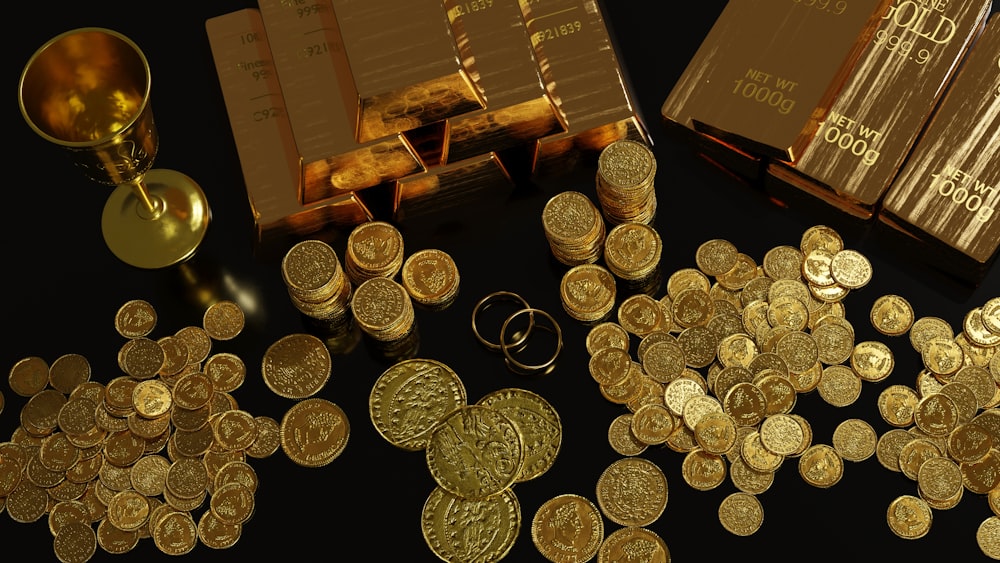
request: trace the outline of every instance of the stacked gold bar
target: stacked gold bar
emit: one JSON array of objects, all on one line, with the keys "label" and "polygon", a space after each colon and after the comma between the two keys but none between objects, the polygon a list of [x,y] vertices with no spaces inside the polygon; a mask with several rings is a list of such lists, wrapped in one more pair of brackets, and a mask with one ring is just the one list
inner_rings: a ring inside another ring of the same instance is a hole
[{"label": "stacked gold bar", "polygon": [[328,228],[338,230],[376,219],[397,222],[475,202],[490,203],[509,196],[513,186],[511,170],[538,172],[544,164],[562,163],[565,172],[584,155],[595,154],[614,139],[633,138],[647,142],[646,132],[631,101],[598,5],[592,0],[497,0],[470,2],[427,0],[332,0],[305,1],[258,0],[258,7],[211,18],[206,24],[253,211],[257,244],[281,234],[293,239]]}]

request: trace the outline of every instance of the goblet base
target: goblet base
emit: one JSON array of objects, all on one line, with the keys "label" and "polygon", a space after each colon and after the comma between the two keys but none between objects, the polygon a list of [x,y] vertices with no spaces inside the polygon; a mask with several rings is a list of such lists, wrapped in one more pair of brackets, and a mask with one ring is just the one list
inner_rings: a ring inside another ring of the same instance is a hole
[{"label": "goblet base", "polygon": [[117,187],[106,202],[102,216],[102,230],[106,244],[116,257],[133,266],[146,269],[158,269],[181,263],[193,256],[204,237],[211,218],[211,212],[204,193],[196,182],[182,172],[166,169],[151,169],[145,174],[143,182],[150,201],[154,203],[156,210],[152,213],[136,193],[133,186],[126,184]]}]

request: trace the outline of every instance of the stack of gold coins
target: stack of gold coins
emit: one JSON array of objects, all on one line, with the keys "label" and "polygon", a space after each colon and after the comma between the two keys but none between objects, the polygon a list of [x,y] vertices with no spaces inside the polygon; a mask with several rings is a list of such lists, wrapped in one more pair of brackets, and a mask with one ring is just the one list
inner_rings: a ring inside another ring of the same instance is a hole
[{"label": "stack of gold coins", "polygon": [[595,204],[585,195],[576,191],[565,191],[552,196],[543,209],[542,218],[544,232],[554,256],[561,263],[571,266],[596,262],[599,258],[603,248],[606,231],[604,219]]},{"label": "stack of gold coins", "polygon": [[648,146],[641,142],[629,140],[618,140],[606,146],[599,155],[596,182],[597,194],[605,219],[612,224],[632,222],[652,224],[657,206],[654,185],[654,180],[657,166],[654,154]]},{"label": "stack of gold coins", "polygon": [[654,228],[644,223],[621,223],[612,228],[608,233],[605,243],[604,254],[605,263],[610,271],[618,277],[629,282],[636,282],[647,280],[657,272],[662,252],[662,241],[660,236]]},{"label": "stack of gold coins", "polygon": [[398,229],[390,223],[382,221],[369,221],[355,226],[348,237],[345,255],[345,269],[350,280],[356,286],[371,278],[378,277],[394,278],[401,269],[404,259],[404,248],[402,235]]},{"label": "stack of gold coins", "polygon": [[381,342],[394,342],[405,338],[413,331],[415,318],[414,309],[409,294],[401,284],[385,277],[374,277],[363,282],[356,288],[351,303],[351,308],[355,321],[364,333]]},{"label": "stack of gold coins", "polygon": [[347,277],[333,248],[321,240],[312,239],[299,242],[289,249],[282,261],[281,272],[293,305],[301,312],[311,318],[326,321],[336,321],[345,319],[348,315],[352,289],[351,282]]},{"label": "stack of gold coins", "polygon": [[596,323],[605,319],[610,313],[614,306],[616,297],[616,283],[613,275],[607,268],[598,264],[581,264],[571,268],[564,274],[560,284],[560,298],[565,311],[573,318],[586,323]]},{"label": "stack of gold coins", "polygon": [[454,300],[458,293],[460,282],[460,275],[456,264],[449,254],[439,249],[423,249],[416,252],[406,259],[401,270],[401,283],[414,301],[431,310],[442,310],[448,307]]}]

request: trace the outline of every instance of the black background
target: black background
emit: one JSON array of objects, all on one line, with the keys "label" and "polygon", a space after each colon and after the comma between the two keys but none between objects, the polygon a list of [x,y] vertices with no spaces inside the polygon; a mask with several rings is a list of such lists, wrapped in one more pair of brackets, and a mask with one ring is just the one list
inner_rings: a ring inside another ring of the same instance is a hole
[{"label": "black background", "polygon": [[[105,382],[121,374],[115,357],[124,340],[114,329],[114,314],[127,299],[147,299],[159,312],[154,338],[200,323],[207,304],[218,299],[234,299],[244,307],[248,322],[241,336],[212,348],[239,354],[250,368],[246,383],[232,394],[243,410],[280,419],[293,403],[270,392],[259,375],[265,348],[284,335],[309,330],[287,297],[277,258],[253,252],[249,202],[204,26],[205,19],[256,4],[231,0],[206,2],[18,2],[8,5],[7,78],[8,179],[3,196],[2,242],[5,290],[0,316],[5,324],[0,367],[34,354],[51,361],[66,353],[84,354],[91,363],[94,380]],[[552,259],[539,219],[543,205],[557,190],[576,189],[596,199],[591,162],[573,175],[547,182],[522,181],[498,209],[459,208],[443,216],[401,223],[407,251],[435,247],[451,253],[460,268],[462,286],[456,302],[443,312],[417,311],[418,356],[443,361],[460,374],[471,402],[500,387],[521,387],[543,395],[561,415],[564,438],[555,465],[542,476],[514,487],[523,514],[519,537],[507,561],[542,561],[530,537],[531,519],[542,502],[561,493],[578,493],[596,501],[595,486],[602,471],[619,457],[607,443],[608,424],[626,408],[603,399],[587,371],[586,328],[562,311],[557,290],[564,267]],[[659,108],[724,5],[723,1],[618,0],[601,4],[638,107],[649,128],[658,162],[656,227],[663,240],[662,275],[694,265],[695,248],[709,238],[726,238],[759,262],[771,246],[797,243],[805,228],[820,223],[842,228],[846,246],[866,253],[874,267],[872,283],[848,296],[844,303],[859,340],[882,339],[896,352],[896,371],[882,383],[866,383],[856,404],[835,408],[813,393],[800,396],[795,411],[813,423],[814,443],[830,443],[834,426],[845,418],[864,418],[881,434],[888,430],[874,404],[881,389],[893,383],[913,385],[921,362],[905,337],[885,338],[871,329],[867,313],[876,296],[897,292],[911,301],[917,316],[939,316],[959,331],[964,313],[1000,294],[1000,268],[994,266],[977,285],[958,282],[900,253],[869,225],[851,228],[838,211],[781,208],[755,189],[698,157],[689,146],[668,136],[660,120]],[[120,263],[104,245],[99,219],[109,188],[86,181],[57,148],[36,136],[20,117],[14,93],[21,69],[36,48],[58,33],[83,25],[113,28],[134,39],[147,54],[153,75],[152,103],[162,142],[156,166],[181,170],[202,184],[214,214],[200,252],[183,269],[141,270]],[[255,513],[235,547],[217,552],[199,544],[185,559],[279,555],[322,557],[329,560],[437,561],[420,532],[420,510],[434,484],[422,452],[397,450],[377,434],[367,413],[371,384],[391,364],[363,339],[350,353],[334,355],[331,379],[320,394],[345,410],[352,428],[345,452],[325,468],[301,468],[281,453],[252,463],[260,478]],[[886,527],[886,507],[897,495],[916,494],[916,483],[881,466],[874,456],[863,462],[845,462],[844,478],[831,489],[817,489],[802,481],[793,458],[778,470],[773,487],[759,497],[766,513],[761,531],[745,539],[725,532],[716,517],[720,500],[735,490],[730,481],[709,492],[694,491],[680,476],[681,453],[653,446],[642,455],[658,464],[668,477],[669,499],[665,512],[650,528],[664,537],[674,561],[715,560],[745,556],[775,560],[928,560],[933,553],[955,561],[985,560],[975,541],[976,528],[991,513],[985,497],[968,493],[955,509],[935,512],[931,533],[919,540],[901,540]],[[561,325],[566,345],[553,372],[543,377],[521,376],[506,370],[501,357],[479,346],[470,329],[470,314],[477,300],[498,289],[517,292],[533,305],[552,313]],[[23,525],[0,513],[0,541],[11,554],[53,559],[52,539],[44,519]],[[0,441],[10,438],[25,400],[3,384],[6,406],[0,415]],[[128,555],[112,557],[99,549],[93,560],[169,560],[146,538]],[[345,236],[332,241],[342,258]],[[618,526],[605,520],[607,535]]]}]

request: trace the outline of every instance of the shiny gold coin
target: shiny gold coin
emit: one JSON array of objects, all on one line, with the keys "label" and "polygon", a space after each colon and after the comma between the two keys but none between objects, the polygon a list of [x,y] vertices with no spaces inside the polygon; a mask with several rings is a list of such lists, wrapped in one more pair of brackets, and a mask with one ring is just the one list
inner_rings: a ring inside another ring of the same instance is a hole
[{"label": "shiny gold coin", "polygon": [[632,435],[640,442],[649,445],[655,445],[665,443],[678,424],[676,418],[665,405],[656,403],[642,405],[634,412],[630,422]]},{"label": "shiny gold coin", "polygon": [[125,338],[147,337],[155,328],[158,318],[156,310],[148,301],[140,299],[135,299],[125,302],[116,312],[114,320],[117,332]]},{"label": "shiny gold coin", "polygon": [[764,447],[772,453],[783,456],[789,456],[798,452],[804,438],[803,428],[796,419],[786,414],[776,414],[765,418],[761,423],[759,432],[760,440]]},{"label": "shiny gold coin", "polygon": [[704,451],[714,454],[723,454],[729,451],[735,446],[739,434],[735,418],[724,412],[709,412],[700,418],[693,429],[696,442]]},{"label": "shiny gold coin", "polygon": [[595,325],[589,329],[586,339],[586,347],[588,352],[591,356],[595,354],[600,350],[608,347],[621,349],[627,352],[630,348],[630,339],[627,331],[615,322],[609,321],[605,321]]},{"label": "shiny gold coin", "polygon": [[428,496],[421,510],[421,530],[428,547],[443,561],[463,561],[471,554],[475,554],[476,559],[483,561],[499,561],[507,555],[513,546],[520,530],[522,518],[520,504],[512,489],[506,488],[493,495],[479,499],[464,498],[436,486]]},{"label": "shiny gold coin", "polygon": [[952,398],[942,393],[936,393],[922,398],[918,403],[914,415],[914,421],[916,426],[928,435],[938,437],[947,436],[959,423],[959,409]]},{"label": "shiny gold coin", "polygon": [[701,491],[706,491],[714,489],[723,483],[727,475],[727,465],[724,457],[718,454],[714,454],[699,448],[695,448],[686,454],[681,467],[681,473],[684,480],[691,488]]},{"label": "shiny gold coin", "polygon": [[723,287],[733,290],[740,290],[747,286],[752,279],[758,277],[757,263],[753,258],[743,252],[737,254],[736,264],[732,269],[721,275],[717,276],[717,280]]},{"label": "shiny gold coin", "polygon": [[369,414],[376,431],[387,441],[397,447],[413,451],[424,449],[435,426],[453,411],[467,404],[466,390],[462,381],[452,368],[438,360],[414,358],[398,362],[384,371],[374,383],[369,398]]},{"label": "shiny gold coin", "polygon": [[667,479],[661,468],[650,460],[640,457],[626,457],[612,462],[602,473],[597,482],[596,493],[597,503],[605,517],[621,526],[643,526],[651,524],[661,516],[667,504],[668,498],[668,488]]},{"label": "shiny gold coin", "polygon": [[821,398],[828,403],[837,407],[845,407],[854,403],[860,396],[862,389],[862,380],[852,368],[838,364],[824,367],[817,390]]},{"label": "shiny gold coin", "polygon": [[977,529],[976,536],[977,543],[983,554],[992,559],[996,560],[1000,560],[1000,518],[994,515],[987,518],[981,523]]},{"label": "shiny gold coin", "polygon": [[832,261],[835,253],[823,248],[817,248],[804,255],[802,266],[802,275],[804,279],[814,286],[823,287],[831,287],[836,284],[832,272]]},{"label": "shiny gold coin", "polygon": [[96,530],[88,523],[74,522],[63,526],[53,540],[53,549],[58,560],[62,563],[84,563],[90,560],[96,552],[97,544]]},{"label": "shiny gold coin", "polygon": [[984,495],[1000,484],[1000,450],[991,447],[983,456],[975,460],[961,463],[960,467],[962,471],[964,489],[976,494]]},{"label": "shiny gold coin", "polygon": [[894,357],[891,349],[883,342],[871,340],[859,342],[855,345],[850,358],[850,365],[854,372],[865,381],[874,382],[879,382],[891,375],[895,365]]},{"label": "shiny gold coin", "polygon": [[630,412],[619,415],[614,418],[609,426],[608,433],[608,441],[613,450],[623,456],[633,456],[641,454],[648,448],[649,444],[643,442],[636,437],[631,428],[631,422],[634,415]]},{"label": "shiny gold coin", "polygon": [[169,387],[161,381],[154,379],[137,382],[133,390],[132,401],[137,414],[145,418],[151,419],[169,413],[172,403],[172,393]]},{"label": "shiny gold coin", "polygon": [[[521,474],[525,458],[524,439],[517,427],[507,416],[495,409],[480,405],[466,405],[458,408],[446,416],[432,431],[425,449],[425,455],[428,467],[435,482],[445,490],[464,499],[482,499],[496,494],[513,484]],[[480,445],[486,441],[492,444],[491,449],[484,451]]]},{"label": "shiny gold coin", "polygon": [[815,225],[808,228],[804,231],[800,241],[800,248],[805,255],[817,248],[821,248],[833,253],[836,253],[844,248],[844,243],[842,238],[836,230],[826,225]]},{"label": "shiny gold coin", "polygon": [[515,483],[527,481],[539,477],[551,468],[555,461],[561,447],[563,432],[560,416],[551,404],[541,396],[528,390],[517,388],[505,388],[490,392],[479,399],[478,404],[492,408],[507,416],[515,425],[524,438],[525,456],[520,475],[515,479]]},{"label": "shiny gold coin", "polygon": [[892,426],[902,428],[909,426],[913,423],[913,418],[919,398],[915,390],[905,385],[897,384],[885,388],[880,392],[877,402],[878,409],[883,420]]},{"label": "shiny gold coin", "polygon": [[921,317],[915,320],[909,331],[909,338],[912,346],[918,353],[922,353],[928,341],[939,338],[953,340],[955,336],[952,326],[940,317]]},{"label": "shiny gold coin", "polygon": [[939,457],[945,454],[933,440],[925,438],[914,438],[903,445],[898,454],[899,459],[898,464],[899,470],[907,477],[915,481],[917,480],[919,468],[926,461],[932,457]]},{"label": "shiny gold coin", "polygon": [[729,471],[730,479],[735,487],[742,492],[753,495],[762,494],[769,490],[775,479],[775,473],[771,471],[759,471],[749,466],[742,457],[737,455],[730,459]]},{"label": "shiny gold coin", "polygon": [[866,257],[859,252],[849,249],[845,249],[836,253],[831,262],[831,271],[836,282],[849,289],[857,289],[865,286],[871,280],[873,272],[871,264]]},{"label": "shiny gold coin", "polygon": [[211,496],[209,507],[211,512],[224,523],[232,525],[245,523],[252,515],[255,505],[255,498],[252,490],[242,483],[236,482],[230,482],[214,490]]},{"label": "shiny gold coin", "polygon": [[[211,380],[204,374],[200,372],[192,372],[182,376],[174,383],[172,391],[172,400],[178,407],[189,410],[196,410],[206,405],[213,398],[215,391]],[[134,386],[132,391],[134,395]]]},{"label": "shiny gold coin", "polygon": [[139,337],[130,340],[122,349],[119,359],[120,365],[125,373],[137,380],[148,380],[159,375],[166,361],[165,353],[158,341],[143,337]]},{"label": "shiny gold coin", "polygon": [[775,280],[784,279],[789,279],[798,280],[801,276],[804,255],[800,249],[789,245],[779,245],[772,248],[766,252],[762,260],[762,265],[765,275]]},{"label": "shiny gold coin", "polygon": [[49,377],[49,364],[43,358],[36,356],[29,356],[19,360],[11,367],[8,377],[8,383],[12,391],[23,397],[30,397],[41,391],[48,385]]},{"label": "shiny gold coin", "polygon": [[719,520],[724,529],[737,536],[750,536],[758,531],[763,522],[763,511],[761,503],[756,496],[742,492],[734,492],[724,498],[720,504],[718,511]]},{"label": "shiny gold coin", "polygon": [[58,357],[49,365],[49,386],[67,396],[79,385],[90,380],[92,372],[89,360],[81,354],[69,353]]},{"label": "shiny gold coin", "polygon": [[281,438],[280,423],[272,417],[261,415],[256,415],[255,419],[257,430],[257,435],[253,443],[247,448],[246,453],[249,457],[260,459],[269,457],[275,453],[280,447],[281,443]]},{"label": "shiny gold coin", "polygon": [[775,472],[782,464],[786,457],[770,450],[764,445],[760,432],[756,429],[746,434],[739,446],[740,448],[740,456],[752,469],[763,472]]},{"label": "shiny gold coin", "polygon": [[896,472],[901,472],[900,461],[900,455],[904,446],[915,438],[911,433],[904,429],[900,428],[893,428],[881,435],[876,445],[876,456],[881,465],[887,469]]},{"label": "shiny gold coin", "polygon": [[603,386],[612,386],[624,382],[632,368],[633,361],[628,351],[620,348],[609,347],[599,350],[593,354],[588,362],[588,371],[594,381]]},{"label": "shiny gold coin", "polygon": [[323,341],[316,336],[306,333],[293,333],[280,338],[269,346],[265,352],[262,363],[262,373],[265,384],[276,394],[282,397],[293,399],[303,399],[314,395],[325,386],[331,376],[331,356]]},{"label": "shiny gold coin", "polygon": [[220,392],[231,392],[236,390],[244,383],[247,373],[246,365],[240,357],[232,353],[226,352],[217,352],[208,357],[204,363],[202,370],[205,375],[212,381],[213,389]]},{"label": "shiny gold coin", "polygon": [[994,333],[1000,334],[1000,296],[990,299],[982,305],[980,314],[981,320],[985,328]]},{"label": "shiny gold coin", "polygon": [[400,230],[390,223],[383,221],[369,221],[360,224],[353,228],[348,236],[345,254],[345,271],[353,284],[357,286],[374,277],[393,278],[400,270],[404,260],[404,242]]},{"label": "shiny gold coin", "polygon": [[897,336],[907,333],[915,321],[913,308],[906,299],[898,295],[889,294],[881,296],[875,300],[870,311],[870,321],[873,327],[881,333],[890,336]]},{"label": "shiny gold coin", "polygon": [[648,295],[640,293],[625,298],[618,307],[618,324],[624,328],[628,333],[642,337],[660,328],[665,323],[663,311],[658,302]]},{"label": "shiny gold coin", "polygon": [[350,434],[350,426],[346,414],[338,405],[325,399],[314,397],[297,402],[284,415],[280,424],[282,449],[293,462],[301,466],[314,468],[327,465],[342,454],[346,447]]},{"label": "shiny gold coin", "polygon": [[305,301],[314,302],[322,301],[331,295],[333,286],[336,285],[338,276],[343,275],[338,257],[330,245],[320,240],[304,240],[291,247],[284,256],[281,265],[281,273],[290,293]]},{"label": "shiny gold coin", "polygon": [[962,472],[958,464],[946,456],[928,458],[920,467],[917,474],[917,483],[923,497],[930,502],[945,502],[961,492],[964,486]]},{"label": "shiny gold coin", "polygon": [[640,554],[647,561],[658,563],[671,563],[671,556],[667,544],[656,532],[647,528],[627,526],[614,531],[605,538],[598,553],[597,563],[611,563],[623,561],[627,561],[636,554]]},{"label": "shiny gold coin", "polygon": [[759,387],[749,382],[740,382],[732,385],[726,392],[722,400],[723,410],[734,418],[739,426],[755,426],[763,421],[766,415],[767,399]]},{"label": "shiny gold coin", "polygon": [[560,297],[564,310],[575,319],[586,322],[597,322],[607,317],[614,307],[616,296],[616,284],[613,274],[604,266],[597,264],[586,263],[573,266],[563,274],[560,283]]},{"label": "shiny gold coin", "polygon": [[809,484],[819,488],[828,488],[839,482],[843,475],[844,468],[842,456],[831,446],[824,444],[815,444],[806,450],[799,459],[799,474]]},{"label": "shiny gold coin", "polygon": [[449,254],[439,249],[422,249],[412,254],[404,261],[401,271],[401,283],[414,301],[423,305],[431,307],[445,307],[455,300],[460,286],[460,275],[456,264]]},{"label": "shiny gold coin", "polygon": [[387,277],[375,276],[364,281],[357,287],[351,300],[351,309],[355,322],[363,331],[376,340],[385,342],[392,341],[409,332],[412,327],[414,319],[414,312],[411,298],[403,286]]},{"label": "shiny gold coin", "polygon": [[597,554],[604,539],[604,522],[598,507],[590,500],[582,496],[574,494],[562,494],[544,501],[533,517],[531,527],[532,540],[541,555],[554,563],[584,563],[592,560]]},{"label": "shiny gold coin", "polygon": [[198,540],[207,547],[214,549],[226,549],[233,546],[240,539],[242,532],[242,524],[227,524],[223,522],[210,510],[206,510],[202,514],[198,521],[197,528]]},{"label": "shiny gold coin", "polygon": [[186,345],[188,352],[188,364],[199,364],[205,360],[211,351],[212,345],[212,339],[202,327],[198,326],[187,326],[178,330],[174,335],[182,340]]},{"label": "shiny gold coin", "polygon": [[697,249],[695,255],[695,262],[698,268],[708,276],[720,276],[730,271],[736,266],[738,251],[737,247],[729,241],[724,239],[711,239],[702,243]]},{"label": "shiny gold coin", "polygon": [[832,445],[844,460],[858,462],[868,459],[875,453],[878,437],[871,425],[862,419],[852,418],[843,421],[835,428],[832,438]]},{"label": "shiny gold coin", "polygon": [[603,257],[607,268],[619,278],[627,280],[639,280],[647,278],[659,265],[663,247],[661,237],[653,227],[643,223],[626,222],[614,226],[607,234],[605,241]]},{"label": "shiny gold coin", "polygon": [[168,555],[184,555],[191,552],[197,544],[198,536],[197,525],[188,511],[169,510],[151,526],[150,532],[156,546],[160,551]]},{"label": "shiny gold coin", "polygon": [[887,510],[887,522],[891,531],[899,537],[905,539],[918,539],[923,537],[929,532],[933,518],[933,514],[929,505],[922,498],[911,495],[901,495],[892,501]]},{"label": "shiny gold coin", "polygon": [[231,340],[241,333],[245,324],[245,316],[243,310],[236,302],[229,300],[221,300],[211,304],[203,313],[202,326],[211,339],[219,341]]}]

